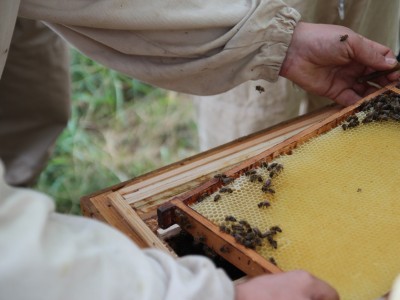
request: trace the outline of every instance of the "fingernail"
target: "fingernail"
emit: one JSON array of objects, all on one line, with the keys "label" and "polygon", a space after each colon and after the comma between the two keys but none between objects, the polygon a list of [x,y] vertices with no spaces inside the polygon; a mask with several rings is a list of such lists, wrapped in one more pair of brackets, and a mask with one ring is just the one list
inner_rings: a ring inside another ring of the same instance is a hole
[{"label": "fingernail", "polygon": [[392,65],[396,64],[397,62],[398,61],[394,58],[391,58],[385,57],[385,60],[387,64]]}]

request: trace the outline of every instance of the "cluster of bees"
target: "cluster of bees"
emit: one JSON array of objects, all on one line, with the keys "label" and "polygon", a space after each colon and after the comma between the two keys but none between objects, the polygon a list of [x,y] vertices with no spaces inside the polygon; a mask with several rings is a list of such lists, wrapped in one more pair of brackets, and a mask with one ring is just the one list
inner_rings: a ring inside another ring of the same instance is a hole
[{"label": "cluster of bees", "polygon": [[[257,227],[253,227],[245,220],[238,220],[233,216],[226,216],[224,220],[219,227],[220,231],[229,234],[234,237],[236,242],[243,245],[247,248],[254,249],[263,245],[264,241],[269,244],[272,248],[277,249],[279,244],[275,238],[278,233],[282,232],[282,229],[278,226],[272,226],[264,232],[261,232]],[[273,180],[283,169],[283,165],[275,162],[271,163],[263,162],[260,167],[268,172],[260,172],[256,169],[251,169],[245,172],[244,174],[250,182],[261,184],[261,191],[271,196],[276,193],[272,186]],[[234,189],[228,186],[235,179],[224,174],[218,174],[213,177],[221,181],[223,185],[213,197],[212,199],[215,203],[222,199],[223,195],[233,193]],[[271,202],[266,199],[257,204],[259,209],[271,207]],[[212,194],[206,192],[198,197],[197,202],[201,202]],[[269,261],[277,266],[276,260],[270,256]],[[228,250],[222,247],[220,252],[225,252]]]},{"label": "cluster of bees", "polygon": [[[245,220],[238,220],[233,216],[226,216],[224,221],[219,227],[220,231],[232,235],[237,243],[244,245],[246,248],[255,249],[263,244],[263,240],[266,240],[270,246],[277,250],[278,246],[278,242],[273,238],[279,233],[283,230],[278,226],[273,226],[268,229],[264,232],[261,232],[257,227],[253,227]],[[269,261],[276,265],[276,262],[273,257],[270,257]]]},{"label": "cluster of bees", "polygon": [[350,115],[346,120],[347,123],[342,124],[342,129],[345,130],[356,127],[356,126],[360,125],[360,122],[357,115]]},{"label": "cluster of bees", "polygon": [[[275,191],[272,187],[272,178],[279,174],[283,169],[283,165],[275,162],[275,163],[268,164],[267,162],[263,162],[260,167],[267,169],[268,173],[268,178],[265,180],[262,175],[258,174],[255,168],[245,172],[245,176],[249,178],[250,182],[254,182],[263,183],[261,189],[264,193],[275,194]],[[221,198],[221,194],[228,193],[228,194],[233,193],[234,189],[224,186],[218,190],[218,192],[213,198],[213,202],[218,202]],[[225,174],[218,174],[213,177],[221,180],[224,185],[231,184],[234,180],[234,178],[226,176]],[[258,208],[265,208],[270,206],[272,204],[267,200],[258,203]],[[208,193],[204,193],[198,197],[197,202],[201,202],[210,195]]]},{"label": "cluster of bees", "polygon": [[[275,190],[272,187],[272,178],[273,178],[283,170],[283,165],[275,162],[270,164],[266,163],[268,162],[262,162],[261,167],[265,169],[269,172],[268,174],[268,178],[265,180],[260,173],[259,175],[255,169],[250,170],[244,173],[248,177],[249,177],[250,182],[256,182],[263,183],[261,190],[265,193],[267,193],[271,195],[275,194]],[[259,208],[266,208],[272,205],[271,204],[268,200],[264,200],[266,201],[259,202],[258,205]]]},{"label": "cluster of bees", "polygon": [[[400,96],[396,94],[392,93],[386,93],[378,96],[368,101],[366,101],[360,105],[359,110],[360,111],[365,113],[365,116],[361,122],[365,124],[376,121],[387,121],[389,120],[400,121]],[[348,117],[342,125],[343,131],[360,125],[360,120],[357,115],[353,115]]]}]

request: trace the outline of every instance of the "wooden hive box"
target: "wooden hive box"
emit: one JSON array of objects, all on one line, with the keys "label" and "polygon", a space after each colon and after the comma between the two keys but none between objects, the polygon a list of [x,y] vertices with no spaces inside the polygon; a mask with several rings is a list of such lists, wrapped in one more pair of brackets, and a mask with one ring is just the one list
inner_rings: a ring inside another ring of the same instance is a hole
[{"label": "wooden hive box", "polygon": [[217,174],[224,174],[230,178],[237,178],[247,171],[258,168],[265,162],[270,162],[284,154],[290,153],[299,146],[311,139],[329,131],[337,126],[357,111],[362,103],[389,91],[393,93],[400,94],[399,88],[392,84],[363,99],[354,105],[343,109],[337,106],[331,106],[312,114],[289,121],[195,156],[96,193],[82,198],[82,210],[84,215],[104,221],[124,232],[136,242],[140,247],[157,247],[168,251],[174,256],[173,250],[156,233],[162,228],[166,228],[177,222],[197,239],[206,244],[216,252],[248,275],[257,275],[263,273],[271,273],[282,272],[280,268],[270,262],[256,252],[236,242],[234,237],[221,231],[219,226],[189,207],[198,201],[205,193],[209,194],[217,192],[224,184],[220,178],[213,178]]}]

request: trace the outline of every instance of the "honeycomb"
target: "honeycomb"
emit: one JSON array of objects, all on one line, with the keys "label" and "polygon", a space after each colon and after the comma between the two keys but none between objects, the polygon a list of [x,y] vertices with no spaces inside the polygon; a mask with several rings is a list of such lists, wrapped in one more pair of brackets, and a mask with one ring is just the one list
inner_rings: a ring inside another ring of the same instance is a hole
[{"label": "honeycomb", "polygon": [[[331,130],[308,141],[292,151],[291,155],[281,155],[274,161],[283,165],[283,169],[272,178],[270,186],[276,193],[261,191],[270,173],[266,167],[260,167],[253,170],[255,176],[243,175],[224,187],[233,191],[224,193],[220,190],[191,206],[195,210],[217,225],[231,228],[241,220],[247,221],[251,227],[263,232],[270,230],[272,226],[279,226],[283,232],[275,232],[273,238],[277,243],[277,249],[265,238],[253,248],[262,256],[278,265],[284,271],[303,269],[328,282],[337,289],[342,299],[353,300],[377,299],[390,289],[393,280],[400,271],[400,198],[400,123],[395,118],[382,118],[383,113],[371,121],[375,108],[368,107],[356,114],[357,124],[351,118]],[[393,96],[398,103],[400,112],[400,97]],[[226,220],[227,216],[235,217],[236,221]],[[258,174],[263,179],[258,182]],[[271,205],[259,205],[266,202]]]}]

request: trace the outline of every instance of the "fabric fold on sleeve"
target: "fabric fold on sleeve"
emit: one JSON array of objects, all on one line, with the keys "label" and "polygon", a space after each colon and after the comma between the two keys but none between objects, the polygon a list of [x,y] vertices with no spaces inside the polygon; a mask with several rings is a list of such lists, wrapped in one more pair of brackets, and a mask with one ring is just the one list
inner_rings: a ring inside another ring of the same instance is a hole
[{"label": "fabric fold on sleeve", "polygon": [[229,0],[213,1],[208,0],[174,1],[113,1],[111,5],[109,1],[68,1],[63,4],[41,0],[23,0],[20,11],[21,16],[41,19],[68,41],[89,57],[105,65],[142,81],[164,88],[192,94],[207,95],[220,93],[246,81],[262,79],[270,81],[277,80],[280,68],[291,40],[293,31],[300,17],[299,13],[279,0],[243,0],[233,2]]}]

